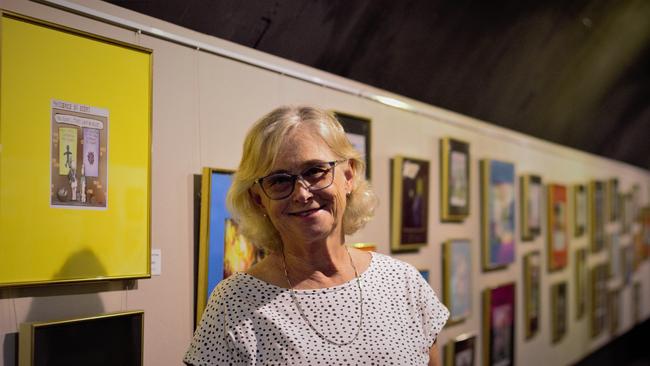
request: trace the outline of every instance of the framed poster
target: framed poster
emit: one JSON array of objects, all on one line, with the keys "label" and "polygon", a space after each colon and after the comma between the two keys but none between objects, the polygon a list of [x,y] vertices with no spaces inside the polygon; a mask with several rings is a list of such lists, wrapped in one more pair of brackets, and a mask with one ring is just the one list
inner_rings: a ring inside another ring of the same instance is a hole
[{"label": "framed poster", "polygon": [[371,119],[350,114],[335,111],[334,114],[344,130],[348,139],[355,149],[361,153],[365,162],[365,171],[367,180],[371,180]]},{"label": "framed poster", "polygon": [[452,239],[443,243],[443,302],[450,311],[449,324],[456,323],[465,320],[471,313],[472,303],[471,298],[472,288],[472,258],[471,254],[472,250],[470,239]]},{"label": "framed poster", "polygon": [[588,276],[587,267],[587,254],[588,252],[586,248],[580,248],[575,251],[575,287],[576,309],[576,319],[582,319],[586,312],[588,295],[588,287],[587,280]]},{"label": "framed poster", "polygon": [[428,217],[429,195],[429,161],[401,156],[397,156],[392,161],[391,233],[391,250],[395,252],[416,250],[427,244],[428,236]]},{"label": "framed poster", "polygon": [[441,181],[440,183],[441,221],[446,222],[458,222],[463,220],[469,215],[470,193],[470,160],[469,143],[447,137],[440,140],[440,167],[441,171],[440,175]]},{"label": "framed poster", "polygon": [[515,358],[515,329],[514,325],[515,315],[515,283],[510,283],[497,287],[484,290],[483,296],[484,300],[483,311],[483,365],[513,365]]},{"label": "framed poster", "polygon": [[490,270],[502,268],[514,261],[515,219],[515,179],[514,164],[495,160],[483,160],[480,162],[482,203],[481,207],[482,259],[483,270]]},{"label": "framed poster", "polygon": [[473,334],[463,334],[451,340],[446,344],[444,352],[444,366],[474,366],[476,355],[476,336]]},{"label": "framed poster", "polygon": [[611,335],[616,335],[619,329],[620,325],[620,321],[621,315],[620,316],[621,308],[621,288],[609,289],[608,300],[609,330]]},{"label": "framed poster", "polygon": [[606,199],[605,184],[601,181],[592,181],[589,185],[589,189],[588,193],[589,197],[589,227],[591,247],[592,253],[600,252],[605,246],[605,215]]},{"label": "framed poster", "polygon": [[547,196],[548,197],[547,216],[548,220],[547,251],[548,267],[549,271],[554,271],[562,269],[567,266],[568,258],[569,235],[568,224],[568,198],[566,185],[549,184]]},{"label": "framed poster", "polygon": [[573,205],[574,237],[581,237],[585,232],[587,225],[588,210],[587,203],[587,193],[585,185],[581,184],[573,185]]},{"label": "framed poster", "polygon": [[556,283],[551,286],[551,312],[552,324],[551,328],[552,338],[552,343],[558,343],[565,335],[567,331],[568,321],[567,317],[568,309],[568,297],[567,282],[559,282],[561,283]]},{"label": "framed poster", "polygon": [[607,317],[607,287],[608,267],[606,263],[602,263],[595,266],[591,269],[591,295],[590,299],[591,311],[591,334],[592,338],[599,336],[605,328]]},{"label": "framed poster", "polygon": [[226,207],[226,196],[232,182],[232,171],[212,168],[203,168],[201,191],[201,206],[199,234],[199,250],[196,310],[196,325],[199,322],[211,293],[220,281],[237,272],[243,272],[262,259],[265,254],[246,238],[240,234],[237,223],[232,219],[230,214]]},{"label": "framed poster", "polygon": [[120,279],[148,278],[150,274],[151,156],[152,50],[14,14],[2,13],[0,19],[0,96],[0,243],[0,287]]},{"label": "framed poster", "polygon": [[541,307],[540,308],[541,287],[540,283],[541,279],[541,258],[538,250],[525,255],[524,258],[524,324],[526,339],[531,339],[539,330]]},{"label": "framed poster", "polygon": [[520,219],[521,239],[525,241],[532,240],[541,233],[541,228],[543,200],[543,189],[541,177],[536,175],[528,174],[520,177]]},{"label": "framed poster", "polygon": [[607,193],[608,199],[607,214],[609,218],[609,221],[619,221],[619,189],[619,183],[618,178],[612,178],[607,181]]}]

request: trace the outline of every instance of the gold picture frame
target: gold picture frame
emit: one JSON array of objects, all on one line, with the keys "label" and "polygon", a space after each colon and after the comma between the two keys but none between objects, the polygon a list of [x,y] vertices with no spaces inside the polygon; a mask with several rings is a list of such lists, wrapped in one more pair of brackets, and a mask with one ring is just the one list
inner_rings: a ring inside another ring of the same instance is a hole
[{"label": "gold picture frame", "polygon": [[568,212],[568,194],[566,186],[558,184],[549,184],[547,187],[547,258],[548,270],[551,272],[564,269],[568,265],[569,253],[568,255],[569,241]]},{"label": "gold picture frame", "polygon": [[440,218],[442,222],[462,222],[470,213],[470,180],[471,168],[470,170],[471,158],[469,148],[469,143],[449,137],[446,137],[440,140]]},{"label": "gold picture frame", "polygon": [[428,238],[428,223],[429,211],[430,163],[426,160],[402,156],[395,156],[391,162],[392,166],[391,225],[391,252],[414,251],[427,244]]},{"label": "gold picture frame", "polygon": [[515,330],[515,318],[516,286],[514,282],[510,282],[493,288],[488,288],[483,291],[483,362],[484,365],[502,364],[514,364],[515,358],[516,337]]},{"label": "gold picture frame", "polygon": [[443,302],[451,312],[447,324],[450,325],[459,323],[471,316],[473,283],[472,278],[472,270],[473,266],[471,241],[468,239],[451,239],[444,242],[442,247],[443,253]]},{"label": "gold picture frame", "polygon": [[552,335],[551,339],[553,344],[560,342],[567,332],[568,324],[568,289],[567,282],[563,281],[552,285],[550,289],[551,295],[551,335]]},{"label": "gold picture frame", "polygon": [[542,259],[539,251],[534,251],[525,255],[523,259],[524,263],[523,269],[524,281],[524,322],[525,336],[527,340],[533,338],[539,330],[541,313],[541,275]]},{"label": "gold picture frame", "polygon": [[580,248],[575,251],[575,271],[574,275],[575,279],[575,283],[576,315],[576,319],[582,319],[586,312],[588,301],[588,288],[589,288],[587,280],[588,279],[587,262],[588,248]]},{"label": "gold picture frame", "polygon": [[588,214],[587,189],[584,184],[575,184],[572,188],[573,226],[574,237],[581,237],[586,231],[588,224]]},{"label": "gold picture frame", "polygon": [[605,232],[605,225],[607,201],[607,197],[605,189],[605,182],[594,180],[589,183],[588,191],[589,211],[589,230],[591,253],[597,253],[604,249],[606,241]]},{"label": "gold picture frame", "polygon": [[543,200],[543,191],[542,178],[538,175],[530,174],[520,175],[520,228],[522,241],[531,241],[541,233]]},{"label": "gold picture frame", "polygon": [[476,333],[465,333],[454,338],[447,343],[444,348],[444,366],[473,366],[475,363],[477,345],[476,347],[477,339]]},{"label": "gold picture frame", "polygon": [[365,163],[365,175],[367,180],[371,181],[372,163],[371,159],[372,147],[371,143],[372,131],[372,124],[370,118],[348,113],[336,111],[331,111],[335,116],[343,128],[350,142],[356,150],[360,152]]}]

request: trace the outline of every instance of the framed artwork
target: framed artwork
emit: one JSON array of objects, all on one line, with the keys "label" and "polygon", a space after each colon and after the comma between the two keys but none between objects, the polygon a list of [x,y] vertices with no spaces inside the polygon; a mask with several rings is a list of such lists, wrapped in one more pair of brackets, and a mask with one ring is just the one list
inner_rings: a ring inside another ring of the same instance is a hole
[{"label": "framed artwork", "polygon": [[469,215],[470,193],[470,162],[469,143],[447,137],[440,140],[440,146],[441,194],[440,200],[441,204],[441,221],[446,222],[458,222],[463,220]]},{"label": "framed artwork", "polygon": [[587,225],[588,210],[587,203],[587,193],[585,185],[581,184],[573,185],[573,205],[574,237],[581,237],[585,233]]},{"label": "framed artwork", "polygon": [[605,246],[605,214],[606,200],[605,183],[601,181],[592,181],[589,185],[588,196],[589,194],[589,230],[590,234],[591,250],[593,253],[600,252]]},{"label": "framed artwork", "polygon": [[606,263],[602,263],[595,266],[591,269],[591,299],[590,303],[591,307],[591,334],[592,338],[599,336],[605,328],[607,317],[607,288],[608,266]]},{"label": "framed artwork", "polygon": [[429,161],[401,156],[397,156],[392,161],[391,235],[391,250],[395,252],[416,250],[427,244],[428,236],[428,216],[429,194]]},{"label": "framed artwork", "polygon": [[473,334],[463,334],[453,339],[446,344],[444,352],[444,366],[472,366],[475,364],[476,344],[476,336]]},{"label": "framed artwork", "polygon": [[372,243],[354,243],[349,245],[352,247],[361,250],[371,252],[377,251],[376,250],[376,245]]},{"label": "framed artwork", "polygon": [[526,339],[531,339],[539,330],[541,307],[540,308],[541,287],[540,283],[541,277],[541,258],[538,250],[525,255],[523,259],[524,263],[524,326]]},{"label": "framed artwork", "polygon": [[151,183],[152,50],[14,14],[2,13],[0,19],[2,38],[0,45],[0,63],[3,69],[0,84],[0,231],[0,287],[124,279],[150,278]]},{"label": "framed artwork", "polygon": [[640,209],[639,218],[639,225],[640,223],[639,238],[640,242],[643,249],[643,258],[644,260],[650,257],[650,207],[644,207]]},{"label": "framed artwork", "polygon": [[634,266],[634,247],[631,245],[627,245],[620,248],[621,265],[622,269],[623,284],[626,285],[630,284],[631,282],[635,267]]},{"label": "framed artwork", "polygon": [[609,221],[618,221],[619,217],[619,190],[618,192],[619,183],[618,178],[613,178],[608,180],[607,185],[607,193],[608,199],[607,214],[609,218]]},{"label": "framed artwork", "polygon": [[472,290],[472,249],[470,239],[452,239],[443,243],[443,301],[450,311],[449,324],[460,322],[467,318],[471,314],[472,302],[471,296]]},{"label": "framed artwork", "polygon": [[203,168],[201,191],[201,206],[199,234],[199,250],[196,310],[196,322],[199,322],[211,293],[220,281],[237,272],[243,272],[263,258],[264,253],[240,233],[237,223],[232,219],[230,214],[226,207],[226,196],[232,182],[233,171],[210,168]]},{"label": "framed artwork", "polygon": [[480,161],[482,203],[481,207],[482,259],[483,270],[489,270],[503,268],[514,261],[515,219],[515,173],[513,164],[495,160],[484,160]]},{"label": "framed artwork", "polygon": [[568,296],[567,283],[565,282],[559,282],[561,283],[556,283],[551,286],[551,311],[552,325],[551,329],[552,335],[552,343],[557,343],[563,338],[567,331]]},{"label": "framed artwork", "polygon": [[587,268],[587,254],[588,252],[586,248],[580,248],[575,251],[575,287],[576,309],[576,318],[581,320],[586,312],[588,295],[588,288],[587,279],[588,275]]},{"label": "framed artwork", "polygon": [[350,114],[335,111],[334,114],[337,119],[342,126],[348,139],[356,150],[360,152],[364,159],[365,165],[366,179],[371,180],[371,119]]},{"label": "framed artwork", "polygon": [[642,291],[641,282],[635,282],[632,287],[632,311],[634,322],[634,324],[638,324],[641,320],[641,313],[642,295]]},{"label": "framed artwork", "polygon": [[608,274],[610,278],[616,278],[621,276],[622,260],[621,253],[620,238],[618,234],[609,234],[609,247],[608,270]]},{"label": "framed artwork", "polygon": [[520,219],[521,239],[525,241],[532,240],[541,233],[541,218],[543,203],[543,189],[541,177],[536,175],[528,174],[520,177]]},{"label": "framed artwork", "polygon": [[608,300],[609,329],[611,335],[615,335],[618,331],[620,326],[621,298],[621,288],[609,289]]},{"label": "framed artwork", "polygon": [[554,271],[562,269],[567,266],[568,258],[569,233],[568,226],[568,196],[566,186],[557,184],[549,184],[547,193],[548,201],[547,216],[548,220],[547,251],[548,267],[549,271]]},{"label": "framed artwork", "polygon": [[514,364],[515,356],[515,329],[514,325],[515,315],[515,283],[510,283],[495,288],[485,289],[483,295],[484,304],[483,309],[483,365],[510,365]]}]

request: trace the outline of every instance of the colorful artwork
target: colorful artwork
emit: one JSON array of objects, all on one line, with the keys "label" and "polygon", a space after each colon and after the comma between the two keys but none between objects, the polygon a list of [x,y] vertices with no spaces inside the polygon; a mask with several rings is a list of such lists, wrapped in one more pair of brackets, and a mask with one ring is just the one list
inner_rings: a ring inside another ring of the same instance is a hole
[{"label": "colorful artwork", "polygon": [[500,268],[506,266],[514,261],[515,195],[514,178],[515,180],[514,164],[493,160],[482,160],[481,164],[482,186],[482,235],[483,269],[488,270]]},{"label": "colorful artwork", "polygon": [[483,364],[504,366],[514,364],[515,356],[515,329],[514,325],[515,313],[515,284],[511,283],[492,289],[488,289],[484,291],[484,350],[484,355]]},{"label": "colorful artwork", "polygon": [[539,252],[535,251],[527,254],[524,258],[524,307],[525,327],[526,339],[530,339],[539,331],[540,310],[540,294],[541,268],[541,260]]},{"label": "colorful artwork", "polygon": [[567,285],[566,281],[552,285],[551,290],[551,314],[552,320],[552,342],[557,343],[563,338],[567,331],[568,295]]},{"label": "colorful artwork", "polygon": [[587,225],[588,214],[587,199],[587,194],[585,186],[581,184],[573,186],[573,196],[574,218],[574,236],[579,237],[583,235],[586,229]]},{"label": "colorful artwork", "polygon": [[558,270],[567,266],[568,258],[568,245],[569,241],[568,226],[568,197],[566,187],[562,185],[550,184],[548,187],[548,224],[549,232],[548,237],[548,267],[550,271]]},{"label": "colorful artwork", "polygon": [[455,239],[447,241],[443,245],[443,301],[450,311],[450,317],[448,322],[454,323],[459,322],[465,319],[470,315],[471,311],[472,273],[472,269],[471,242],[466,239]]},{"label": "colorful artwork", "polygon": [[520,223],[522,240],[532,240],[541,232],[541,214],[543,198],[543,190],[541,176],[527,174],[520,177],[520,188],[521,216]]},{"label": "colorful artwork", "polygon": [[255,246],[247,239],[239,233],[239,229],[237,223],[230,218],[227,218],[225,224],[224,251],[224,269],[223,278],[226,278],[237,272],[244,272],[261,260],[264,256],[264,252]]},{"label": "colorful artwork", "polygon": [[429,189],[429,161],[403,157],[395,157],[393,161],[392,216],[391,248],[393,252],[409,250],[415,250],[422,246],[426,245],[428,238],[428,211]]},{"label": "colorful artwork", "polygon": [[445,347],[445,357],[444,366],[473,366],[475,362],[476,344],[476,336],[474,335],[466,334],[459,336],[447,343]]},{"label": "colorful artwork", "polygon": [[440,157],[441,161],[441,221],[446,222],[456,222],[461,221],[469,215],[470,183],[470,161],[469,144],[462,141],[450,138],[443,138],[440,143],[441,153]]}]

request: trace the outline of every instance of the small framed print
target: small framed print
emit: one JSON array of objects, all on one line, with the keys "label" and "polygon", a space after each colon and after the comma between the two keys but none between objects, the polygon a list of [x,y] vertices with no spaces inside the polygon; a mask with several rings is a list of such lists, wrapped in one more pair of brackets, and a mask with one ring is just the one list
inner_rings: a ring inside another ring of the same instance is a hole
[{"label": "small framed print", "polygon": [[619,194],[618,190],[619,184],[618,178],[612,178],[607,181],[607,193],[608,199],[607,214],[609,218],[609,221],[618,221],[619,217]]},{"label": "small framed print", "polygon": [[539,251],[535,251],[524,255],[524,303],[525,333],[526,339],[530,339],[539,331],[540,311],[540,299],[541,259]]},{"label": "small framed print", "polygon": [[608,270],[608,274],[610,278],[617,278],[621,276],[622,262],[620,240],[619,234],[609,234],[609,246],[608,244],[609,251]]},{"label": "small framed print", "polygon": [[586,248],[580,248],[575,251],[575,285],[576,307],[576,318],[581,320],[586,311],[587,306],[588,290],[587,279],[588,275],[587,270],[587,254],[588,252]]},{"label": "small framed print", "polygon": [[503,268],[514,261],[515,219],[515,170],[513,164],[495,160],[482,160],[480,164],[481,176],[481,222],[482,260],[483,270],[491,270]]},{"label": "small framed print", "polygon": [[463,334],[448,342],[445,347],[444,354],[444,366],[472,366],[475,364],[476,344],[476,336],[473,334]]},{"label": "small framed print", "polygon": [[574,237],[581,237],[585,232],[587,225],[587,218],[588,214],[587,203],[587,193],[585,185],[581,184],[573,185],[573,203],[574,213],[573,217],[574,225]]},{"label": "small framed print", "polygon": [[365,167],[366,179],[370,180],[371,176],[371,119],[350,114],[338,112],[335,111],[334,114],[344,130],[348,139],[355,149],[361,153],[365,162]]},{"label": "small framed print", "polygon": [[609,330],[611,335],[615,335],[618,331],[620,326],[621,298],[621,288],[617,288],[609,290],[608,299],[609,326]]},{"label": "small framed print", "polygon": [[536,175],[528,174],[520,177],[520,217],[521,239],[525,241],[532,240],[541,233],[541,227],[543,200],[543,189],[541,177]]},{"label": "small framed print", "polygon": [[428,236],[428,223],[429,181],[429,161],[401,156],[397,156],[392,161],[391,235],[391,250],[395,252],[416,250],[427,244]]},{"label": "small framed print", "polygon": [[357,249],[364,251],[372,252],[376,251],[376,245],[372,243],[355,243],[348,245],[350,246]]},{"label": "small framed print", "polygon": [[561,282],[552,285],[551,290],[551,302],[552,332],[552,343],[557,343],[563,338],[567,331],[568,294],[567,286],[567,282]]},{"label": "small framed print", "polygon": [[515,329],[514,325],[515,313],[515,283],[510,283],[498,287],[484,290],[483,297],[484,302],[483,309],[483,365],[510,365],[514,364],[515,356]]},{"label": "small framed print", "polygon": [[446,222],[458,222],[464,220],[469,214],[470,192],[470,161],[469,144],[462,141],[450,138],[444,138],[440,140],[440,145],[441,193],[441,221]]},{"label": "small framed print", "polygon": [[602,263],[595,266],[591,269],[591,302],[591,334],[592,338],[599,336],[605,328],[607,317],[607,298],[608,292],[607,287],[608,267],[606,263]]},{"label": "small framed print", "polygon": [[569,238],[568,231],[568,216],[567,212],[568,206],[568,198],[566,186],[557,184],[548,184],[548,216],[547,255],[549,271],[554,271],[562,269],[567,266],[568,258],[568,242]]},{"label": "small framed print", "polygon": [[472,251],[470,239],[454,239],[443,242],[443,301],[450,311],[449,323],[456,323],[464,320],[470,315],[471,311],[472,275]]},{"label": "small framed print", "polygon": [[589,205],[589,229],[592,254],[599,252],[605,247],[605,214],[606,200],[605,183],[601,181],[592,181],[589,185],[588,195]]}]

